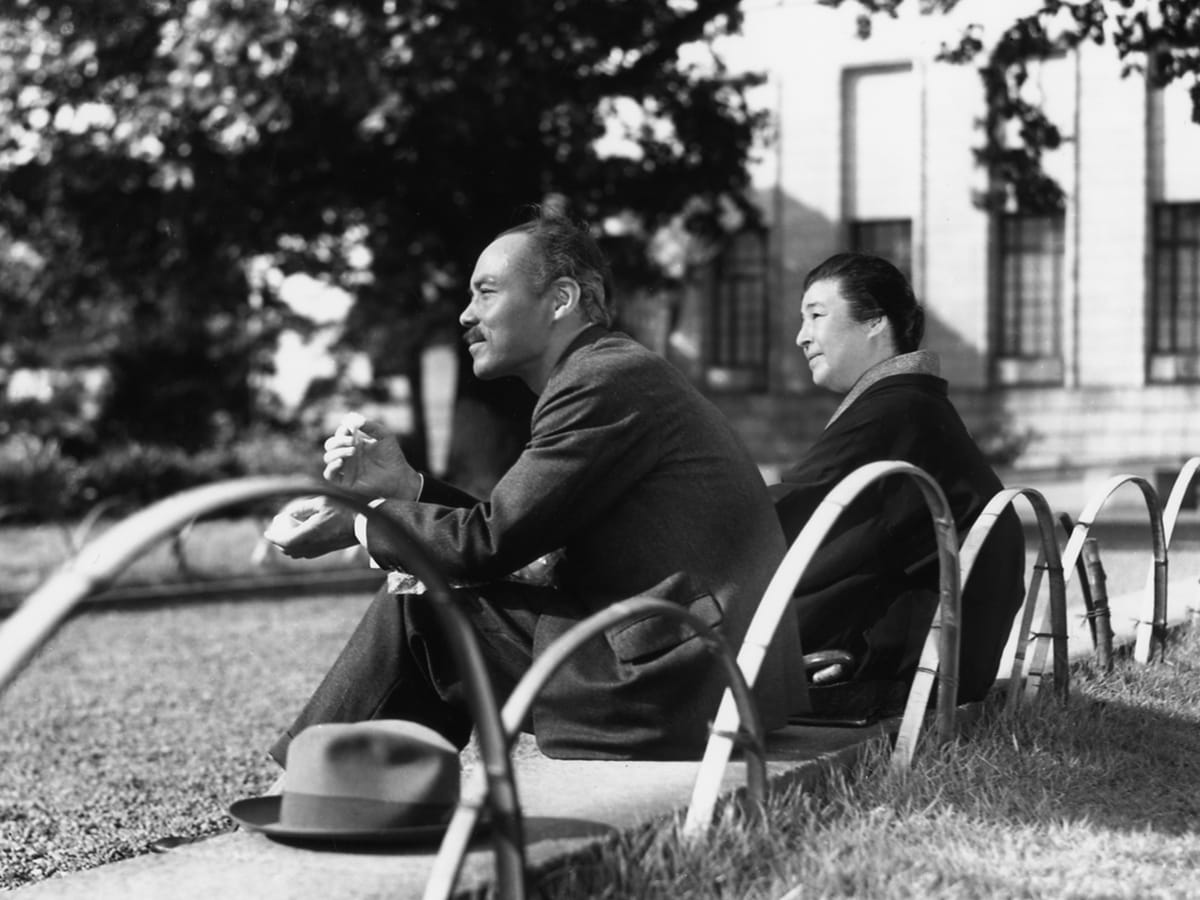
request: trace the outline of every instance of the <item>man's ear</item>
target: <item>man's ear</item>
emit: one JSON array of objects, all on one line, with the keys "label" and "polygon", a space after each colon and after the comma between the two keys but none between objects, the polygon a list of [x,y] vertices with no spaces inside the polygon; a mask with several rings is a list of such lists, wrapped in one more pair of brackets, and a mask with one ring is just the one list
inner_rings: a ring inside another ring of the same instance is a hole
[{"label": "man's ear", "polygon": [[580,308],[581,290],[578,283],[573,279],[568,277],[560,277],[552,284],[553,298],[553,317],[556,321],[564,318]]},{"label": "man's ear", "polygon": [[884,315],[880,315],[870,321],[868,328],[868,335],[872,337],[879,336],[887,336],[890,329],[890,324],[888,318]]}]

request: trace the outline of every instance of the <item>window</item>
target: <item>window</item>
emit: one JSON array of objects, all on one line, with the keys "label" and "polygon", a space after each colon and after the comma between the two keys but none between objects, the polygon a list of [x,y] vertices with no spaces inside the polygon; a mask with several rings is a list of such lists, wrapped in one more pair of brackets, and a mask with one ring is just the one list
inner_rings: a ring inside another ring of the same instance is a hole
[{"label": "window", "polygon": [[908,219],[892,219],[894,220],[854,221],[850,222],[850,248],[857,252],[868,253],[885,258],[903,272],[907,279],[912,280],[912,222]]},{"label": "window", "polygon": [[744,231],[735,236],[714,261],[710,280],[711,294],[708,336],[708,365],[706,379],[710,387],[750,389],[765,389],[767,378],[768,317],[766,236],[758,231]]},{"label": "window", "polygon": [[1157,203],[1153,212],[1153,251],[1151,281],[1150,340],[1150,378],[1156,381],[1200,381],[1200,202],[1187,203]]},{"label": "window", "polygon": [[1065,220],[1063,214],[1031,215],[1003,213],[998,223],[997,322],[996,349],[998,379],[1005,383],[1061,383],[1063,376],[1060,330],[1064,286]]},{"label": "window", "polygon": [[847,226],[846,239],[850,250],[881,256],[899,268],[911,282],[913,278],[913,220],[919,208],[921,111],[917,79],[911,67],[906,64],[848,69],[843,76],[844,121],[843,126],[843,214]]}]

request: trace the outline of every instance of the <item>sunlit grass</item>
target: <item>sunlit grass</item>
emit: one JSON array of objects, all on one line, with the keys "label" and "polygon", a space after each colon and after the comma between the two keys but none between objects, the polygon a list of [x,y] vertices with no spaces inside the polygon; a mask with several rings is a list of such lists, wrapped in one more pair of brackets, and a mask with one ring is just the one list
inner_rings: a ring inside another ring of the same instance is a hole
[{"label": "sunlit grass", "polygon": [[1077,668],[1073,696],[1065,708],[1045,699],[1010,716],[997,709],[949,746],[922,746],[911,771],[903,777],[890,772],[886,746],[877,746],[849,773],[835,773],[814,789],[774,796],[763,824],[727,815],[707,843],[687,844],[673,825],[626,836],[593,857],[547,879],[548,897],[780,897],[794,889],[793,897],[1194,897],[1194,869],[1200,861],[1200,800],[1195,789],[1200,780],[1200,638],[1190,634],[1172,645],[1165,663],[1145,668],[1123,659],[1111,675],[1098,674],[1086,666]]},{"label": "sunlit grass", "polygon": [[[366,565],[361,553],[353,557],[336,554],[320,560],[291,560],[260,541],[267,519],[239,518],[200,521],[180,532],[179,539],[164,538],[130,564],[117,581],[123,584],[157,584],[263,575],[275,572],[299,572],[351,565]],[[106,520],[90,526],[85,523],[46,524],[23,527],[0,527],[0,594],[23,595],[33,590],[56,568],[115,523]]]},{"label": "sunlit grass", "polygon": [[318,683],[370,599],[364,596],[200,604],[140,611],[97,612],[71,620],[0,699],[0,889],[146,852],[149,842],[162,836],[211,834],[233,827],[225,811],[232,801],[260,793],[279,772],[265,751]]}]

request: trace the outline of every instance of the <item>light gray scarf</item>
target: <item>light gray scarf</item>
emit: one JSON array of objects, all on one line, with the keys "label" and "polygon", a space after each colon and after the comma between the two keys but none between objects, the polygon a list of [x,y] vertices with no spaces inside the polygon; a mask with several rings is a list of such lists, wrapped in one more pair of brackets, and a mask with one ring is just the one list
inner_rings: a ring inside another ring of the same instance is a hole
[{"label": "light gray scarf", "polygon": [[918,350],[913,352],[898,355],[879,362],[862,374],[842,400],[825,426],[827,428],[869,388],[884,378],[897,375],[912,374],[940,375],[940,360],[936,353],[924,350]]}]

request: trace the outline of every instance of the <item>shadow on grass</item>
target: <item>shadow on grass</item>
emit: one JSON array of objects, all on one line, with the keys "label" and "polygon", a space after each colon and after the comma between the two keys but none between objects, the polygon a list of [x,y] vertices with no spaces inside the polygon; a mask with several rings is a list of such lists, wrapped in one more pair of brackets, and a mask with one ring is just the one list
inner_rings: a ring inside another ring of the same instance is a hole
[{"label": "shadow on grass", "polygon": [[[1072,697],[1065,709],[1051,701],[982,723],[957,755],[966,765],[965,772],[978,774],[994,765],[1013,786],[1012,794],[993,792],[991,817],[1032,824],[1059,821],[1087,822],[1096,827],[1122,831],[1153,831],[1167,835],[1192,834],[1200,824],[1200,795],[1191,788],[1200,781],[1200,672],[1193,663],[1169,662],[1145,668],[1125,660],[1113,674],[1077,673]],[[960,786],[969,795],[970,780]]]},{"label": "shadow on grass", "polygon": [[1193,833],[1200,824],[1200,801],[1192,788],[1200,781],[1200,723],[1114,702],[1098,703],[1095,714],[1106,742],[1102,752],[1083,756],[1086,761],[1078,783],[1060,798],[1063,814],[1072,818],[1085,817],[1100,825],[1115,829],[1150,829],[1171,834]]},{"label": "shadow on grass", "polygon": [[1065,707],[1046,697],[1006,715],[995,702],[984,717],[963,729],[961,739],[939,748],[925,740],[909,773],[891,773],[888,747],[874,745],[850,771],[836,771],[805,789],[773,792],[762,827],[726,810],[707,840],[691,844],[680,838],[676,822],[622,836],[542,878],[537,886],[544,897],[777,897],[802,884],[798,897],[861,897],[1066,896],[1089,897],[1191,896],[1180,884],[1190,870],[1177,865],[1196,851],[1200,801],[1194,787],[1200,780],[1200,640],[1193,636],[1173,646],[1165,662],[1143,667],[1122,659],[1112,675],[1076,665],[1071,698]]}]

